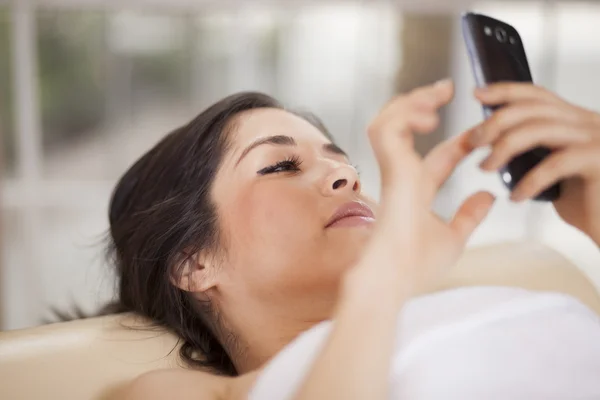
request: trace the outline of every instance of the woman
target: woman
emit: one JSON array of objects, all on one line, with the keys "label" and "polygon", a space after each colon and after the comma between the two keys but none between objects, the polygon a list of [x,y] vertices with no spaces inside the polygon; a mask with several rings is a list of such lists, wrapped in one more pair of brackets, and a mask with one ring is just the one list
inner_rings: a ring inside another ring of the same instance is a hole
[{"label": "woman", "polygon": [[[541,144],[557,150],[527,175],[510,196],[516,201],[529,199],[558,180],[564,181],[562,197],[553,204],[561,217],[600,244],[600,115],[571,105],[545,90],[529,84],[506,83],[475,91],[477,99],[484,105],[507,105],[490,119],[471,130],[438,146],[422,160],[413,150],[413,133],[426,134],[438,127],[438,109],[452,100],[452,82],[442,81],[401,96],[386,105],[367,131],[380,167],[382,190],[379,206],[362,194],[357,172],[320,123],[289,112],[268,96],[250,93],[231,96],[210,107],[189,124],[174,131],[139,160],[122,178],[114,193],[110,209],[111,232],[119,281],[119,309],[136,312],[177,333],[183,339],[182,356],[200,371],[159,371],[135,379],[123,397],[130,399],[196,398],[211,399],[275,398],[312,399],[383,399],[403,385],[412,389],[400,398],[471,398],[455,388],[442,397],[426,396],[422,385],[406,379],[390,389],[389,373],[395,346],[403,342],[397,338],[397,315],[410,304],[424,304],[411,298],[436,282],[459,259],[467,239],[492,207],[493,195],[482,191],[467,199],[450,222],[442,221],[430,211],[431,200],[458,163],[475,148],[491,144],[492,152],[481,168],[496,170],[517,154]],[[261,392],[269,378],[288,371],[282,382],[297,382],[279,394]],[[598,333],[597,320],[582,317],[567,325],[576,331]],[[485,303],[489,291],[505,300],[505,293],[492,288],[466,294],[469,304]],[[286,366],[284,354],[292,354],[299,337],[304,340],[295,357],[312,356]],[[451,303],[453,294],[441,294],[429,302],[432,310]],[[590,310],[561,298],[574,310],[570,315],[581,316]],[[509,297],[537,300],[536,294],[511,293]],[[585,365],[589,374],[597,365],[587,358]],[[563,316],[558,309],[550,308],[549,316]],[[491,393],[480,392],[474,398],[492,398]],[[406,317],[402,326],[410,329],[413,319]],[[594,347],[587,350],[590,357],[600,352]],[[556,338],[558,330],[552,329],[549,339]],[[502,395],[505,384],[492,393]],[[471,379],[462,386],[478,386]],[[519,336],[507,344],[521,343]]]}]

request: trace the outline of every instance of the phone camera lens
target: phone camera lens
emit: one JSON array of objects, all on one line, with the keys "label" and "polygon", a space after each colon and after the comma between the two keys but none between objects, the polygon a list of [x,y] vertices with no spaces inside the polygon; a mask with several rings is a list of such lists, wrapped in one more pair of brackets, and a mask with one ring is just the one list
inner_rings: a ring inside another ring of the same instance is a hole
[{"label": "phone camera lens", "polygon": [[496,27],[495,33],[497,40],[502,43],[506,42],[507,38],[507,34],[506,32],[503,28],[499,27],[497,29]]}]

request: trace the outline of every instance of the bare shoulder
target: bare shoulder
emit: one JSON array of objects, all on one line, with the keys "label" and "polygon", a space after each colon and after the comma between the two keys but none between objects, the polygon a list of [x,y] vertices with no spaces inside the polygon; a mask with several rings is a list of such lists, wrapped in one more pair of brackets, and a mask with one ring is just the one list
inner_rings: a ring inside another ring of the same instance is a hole
[{"label": "bare shoulder", "polygon": [[168,369],[166,370],[158,370],[146,373],[136,378],[125,388],[119,397],[113,400],[163,400],[167,399],[190,400],[236,400],[245,398],[254,381],[255,374],[249,374],[239,377],[225,377],[199,371],[176,369]]}]

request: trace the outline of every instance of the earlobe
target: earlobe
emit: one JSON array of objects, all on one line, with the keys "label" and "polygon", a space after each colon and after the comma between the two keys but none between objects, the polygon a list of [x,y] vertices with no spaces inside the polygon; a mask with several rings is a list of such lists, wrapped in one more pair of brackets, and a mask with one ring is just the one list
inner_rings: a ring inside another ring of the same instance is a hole
[{"label": "earlobe", "polygon": [[200,254],[196,254],[191,256],[186,256],[180,264],[174,268],[171,274],[171,280],[173,284],[182,290],[193,293],[205,292],[207,291],[216,285],[214,272],[209,263],[200,256]]}]

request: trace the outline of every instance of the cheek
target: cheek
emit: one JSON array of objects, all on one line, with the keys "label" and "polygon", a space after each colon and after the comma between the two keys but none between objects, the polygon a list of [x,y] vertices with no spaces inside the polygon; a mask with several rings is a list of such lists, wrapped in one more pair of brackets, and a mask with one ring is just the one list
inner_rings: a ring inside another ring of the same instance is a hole
[{"label": "cheek", "polygon": [[342,273],[356,261],[370,235],[368,231],[360,229],[328,231],[323,229],[323,217],[319,212],[319,207],[324,202],[319,193],[295,182],[272,181],[236,188],[235,196],[226,204],[220,204],[219,218],[227,240],[226,244],[228,256],[229,271],[227,279],[230,292],[238,296],[248,296],[274,301],[278,298],[301,296],[320,291],[329,291],[336,286]]},{"label": "cheek", "polygon": [[246,188],[241,188],[224,215],[230,239],[230,243],[240,261],[264,264],[281,264],[299,257],[298,253],[319,242],[319,238],[322,234],[320,227],[320,221],[316,210],[318,200],[314,193],[304,188],[287,185],[275,181],[252,185]]},{"label": "cheek", "polygon": [[321,221],[318,212],[318,194],[305,188],[274,182],[266,182],[262,184],[240,190],[239,194],[223,216],[223,222],[228,234],[229,259],[233,274],[230,278],[238,289],[242,287],[259,297],[272,296],[274,288],[277,292],[306,291],[308,287],[313,286],[315,280],[322,279],[323,270],[321,268],[323,254],[326,249]]}]

